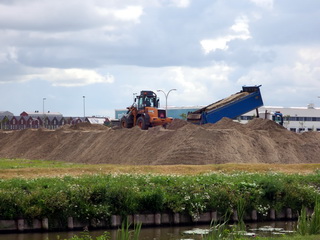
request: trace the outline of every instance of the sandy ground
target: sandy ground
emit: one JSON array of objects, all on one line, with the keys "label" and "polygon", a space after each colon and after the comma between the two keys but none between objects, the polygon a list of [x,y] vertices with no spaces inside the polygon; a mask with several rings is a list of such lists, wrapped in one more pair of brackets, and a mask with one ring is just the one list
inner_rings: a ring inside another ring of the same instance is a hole
[{"label": "sandy ground", "polygon": [[299,134],[291,132],[269,120],[255,119],[244,125],[225,118],[215,124],[208,124],[200,126],[191,124],[181,120],[175,120],[167,129],[157,127],[144,131],[136,127],[129,129],[112,129],[107,127],[87,124],[81,124],[74,126],[66,126],[54,131],[40,129],[35,131],[31,129],[18,131],[0,131],[0,158],[14,158],[56,160],[71,162],[98,164],[149,165],[197,165],[235,163],[297,164],[306,163],[320,163],[320,132],[310,132]]}]

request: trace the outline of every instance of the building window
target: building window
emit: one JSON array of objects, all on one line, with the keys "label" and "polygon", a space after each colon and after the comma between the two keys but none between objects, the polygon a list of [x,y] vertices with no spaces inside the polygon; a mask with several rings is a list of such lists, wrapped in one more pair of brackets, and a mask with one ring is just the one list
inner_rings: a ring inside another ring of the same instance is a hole
[{"label": "building window", "polygon": [[310,117],[305,117],[305,121],[312,121],[312,118]]},{"label": "building window", "polygon": [[304,121],[304,117],[297,117],[297,121]]},{"label": "building window", "polygon": [[241,116],[240,119],[243,120],[252,120],[253,117],[251,116]]},{"label": "building window", "polygon": [[290,131],[295,132],[296,132],[296,128],[290,128]]},{"label": "building window", "polygon": [[299,128],[298,130],[299,134],[300,132],[304,132],[305,130],[305,128]]}]

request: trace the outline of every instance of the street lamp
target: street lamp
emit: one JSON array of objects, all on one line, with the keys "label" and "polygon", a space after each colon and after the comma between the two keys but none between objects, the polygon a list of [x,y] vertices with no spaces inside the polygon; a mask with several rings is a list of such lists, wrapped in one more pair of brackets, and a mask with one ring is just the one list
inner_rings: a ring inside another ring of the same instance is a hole
[{"label": "street lamp", "polygon": [[165,107],[166,113],[166,117],[167,115],[167,102],[168,96],[171,91],[175,91],[178,89],[171,89],[166,93],[162,90],[160,89],[156,91],[159,92],[163,92],[165,96],[166,100],[166,109]]},{"label": "street lamp", "polygon": [[85,96],[83,96],[83,113],[85,119]]},{"label": "street lamp", "polygon": [[47,98],[43,98],[43,114],[44,116],[44,111],[45,107],[44,109],[44,103],[46,99]]},{"label": "street lamp", "polygon": [[44,105],[46,98],[43,98],[43,123],[42,121],[43,126],[45,126],[45,122],[44,124],[45,120],[45,109]]}]

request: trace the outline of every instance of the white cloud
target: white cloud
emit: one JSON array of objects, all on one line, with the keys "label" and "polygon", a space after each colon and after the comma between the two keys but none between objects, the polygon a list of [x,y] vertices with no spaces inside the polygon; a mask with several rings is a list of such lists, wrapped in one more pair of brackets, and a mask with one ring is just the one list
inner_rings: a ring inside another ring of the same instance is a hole
[{"label": "white cloud", "polygon": [[247,85],[251,84],[256,85],[262,85],[263,97],[266,105],[288,106],[286,107],[295,106],[306,106],[308,103],[315,102],[316,97],[319,96],[320,82],[320,68],[319,64],[320,62],[319,47],[307,47],[299,48],[291,46],[283,49],[277,48],[278,53],[283,56],[287,53],[285,60],[279,59],[275,62],[256,66],[241,76],[237,81],[238,84]]},{"label": "white cloud", "polygon": [[114,83],[114,78],[112,75],[108,74],[104,76],[100,74],[93,70],[77,69],[59,69],[49,68],[47,69],[42,69],[40,73],[33,74],[29,74],[23,81],[28,81],[38,79],[40,79],[51,82],[52,86],[58,86],[71,87],[84,86],[92,84],[101,83]]},{"label": "white cloud", "polygon": [[219,38],[211,39],[206,39],[201,41],[200,43],[206,55],[207,53],[213,52],[219,49],[223,50],[227,50],[228,49],[228,45],[226,44],[233,39],[229,37],[231,36],[228,36]]},{"label": "white cloud", "polygon": [[0,63],[11,62],[12,62],[16,63],[18,58],[17,55],[17,50],[16,48],[12,46],[7,46],[9,47],[5,47],[0,53]]},{"label": "white cloud", "polygon": [[249,0],[258,6],[261,7],[268,9],[272,9],[273,7],[274,1],[272,0]]},{"label": "white cloud", "polygon": [[240,39],[244,39],[245,40],[249,38],[250,36],[249,26],[248,24],[249,20],[248,20],[247,16],[241,16],[235,20],[235,24],[231,26],[231,31],[232,29],[235,33],[239,33],[240,35]]},{"label": "white cloud", "polygon": [[[45,97],[53,93],[64,103],[56,104],[57,111],[64,112],[66,96],[71,101],[85,95],[92,100],[97,95],[106,97],[103,105],[99,99],[92,103],[91,109],[107,109],[111,112],[115,107],[125,107],[132,98],[132,93],[145,89],[155,90],[159,89],[168,90],[174,88],[179,90],[170,95],[170,105],[178,106],[204,104],[223,98],[239,90],[240,85],[261,84],[267,104],[283,105],[282,101],[295,105],[312,95],[319,96],[319,83],[320,49],[319,44],[320,34],[317,23],[318,10],[320,6],[320,1],[288,1],[256,0],[232,1],[216,0],[212,1],[170,0],[80,0],[0,0],[0,81],[4,99],[12,99],[11,95],[20,96],[20,101],[3,103],[15,112],[14,108],[21,107],[21,99],[33,99],[35,105],[40,91]],[[129,99],[118,98],[119,92]]]},{"label": "white cloud", "polygon": [[31,0],[25,3],[23,2],[5,5],[0,3],[0,28],[20,30],[39,31],[44,32],[53,31],[57,32],[72,31],[78,31],[95,28],[107,27],[111,28],[123,22],[130,23],[139,23],[139,19],[143,13],[143,9],[142,5],[130,5],[121,3],[117,4],[111,1],[85,0],[79,2],[75,0],[68,0],[68,2],[61,0],[52,1],[48,0],[39,1],[35,0]]},{"label": "white cloud", "polygon": [[310,61],[315,62],[319,64],[320,62],[320,47],[307,47],[299,50],[298,53],[302,60],[306,61]]},{"label": "white cloud", "polygon": [[188,0],[172,0],[175,5],[176,6],[181,8],[185,8],[189,6],[190,5],[190,1]]},{"label": "white cloud", "polygon": [[118,10],[114,10],[114,13],[113,13],[116,18],[123,21],[132,21],[136,23],[139,23],[139,19],[143,13],[143,8],[140,6],[128,6],[126,7]]},{"label": "white cloud", "polygon": [[231,67],[225,64],[214,64],[207,67],[199,68],[183,67],[179,67],[167,68],[171,73],[170,80],[175,83],[176,88],[179,88],[177,93],[182,101],[182,105],[199,105],[208,104],[213,101],[223,97],[223,91],[231,85],[229,77],[233,70]]},{"label": "white cloud", "polygon": [[200,43],[203,49],[205,54],[207,54],[211,52],[213,52],[219,49],[223,50],[227,50],[229,48],[228,43],[233,40],[239,39],[244,40],[251,38],[248,21],[249,22],[248,18],[245,16],[241,16],[235,20],[235,23],[230,27],[231,33],[221,37],[210,39],[205,39],[200,41]]}]

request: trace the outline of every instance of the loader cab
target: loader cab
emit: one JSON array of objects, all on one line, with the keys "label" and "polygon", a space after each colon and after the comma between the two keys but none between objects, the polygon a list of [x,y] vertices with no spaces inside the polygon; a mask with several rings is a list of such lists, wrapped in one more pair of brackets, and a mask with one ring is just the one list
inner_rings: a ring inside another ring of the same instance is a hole
[{"label": "loader cab", "polygon": [[154,92],[150,91],[141,91],[141,94],[136,98],[138,107],[138,110],[141,110],[145,108],[145,107],[149,107],[158,108],[159,103],[159,99],[158,99],[156,94]]}]

